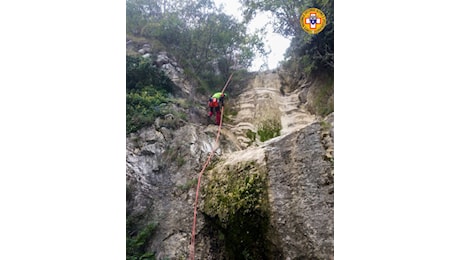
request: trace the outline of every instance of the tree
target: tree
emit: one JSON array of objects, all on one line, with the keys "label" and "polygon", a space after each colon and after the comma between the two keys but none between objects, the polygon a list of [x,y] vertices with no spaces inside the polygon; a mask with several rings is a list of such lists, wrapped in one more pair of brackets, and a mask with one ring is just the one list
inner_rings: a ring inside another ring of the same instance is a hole
[{"label": "tree", "polygon": [[272,24],[276,33],[279,33],[284,36],[294,36],[303,29],[298,27],[300,14],[306,9],[305,7],[312,1],[308,0],[246,0],[240,0],[243,6],[243,15],[246,21],[247,22],[253,19],[257,13],[262,12],[269,12],[273,14],[275,19]]},{"label": "tree", "polygon": [[195,74],[210,74],[227,71],[231,67],[235,65],[246,68],[250,66],[256,52],[265,52],[261,35],[247,33],[246,23],[239,23],[235,18],[224,13],[215,4],[212,0],[193,0],[189,1],[169,0],[156,1],[150,0],[127,0],[127,32],[136,35],[160,41],[164,46],[168,46],[168,51],[180,59],[182,64]]},{"label": "tree", "polygon": [[[246,21],[251,20],[259,12],[269,12],[273,14],[275,18],[273,24],[275,32],[279,33],[285,36],[293,36],[290,47],[287,51],[286,56],[291,58],[291,61],[300,66],[304,73],[313,75],[322,74],[333,75],[334,53],[334,23],[333,0],[240,0],[244,7],[243,13]],[[299,19],[303,11],[312,7],[316,7],[324,12],[328,23],[321,33],[313,35],[309,35],[301,28]]]},{"label": "tree", "polygon": [[211,0],[192,0],[188,1],[170,0],[155,1],[151,0],[127,0],[127,33],[156,41],[166,48],[168,53],[174,56],[189,78],[197,81],[202,93],[206,92],[212,87],[223,85],[233,69],[250,68],[256,52],[265,53],[265,49],[261,32],[250,34],[247,30],[247,25],[226,14]]}]

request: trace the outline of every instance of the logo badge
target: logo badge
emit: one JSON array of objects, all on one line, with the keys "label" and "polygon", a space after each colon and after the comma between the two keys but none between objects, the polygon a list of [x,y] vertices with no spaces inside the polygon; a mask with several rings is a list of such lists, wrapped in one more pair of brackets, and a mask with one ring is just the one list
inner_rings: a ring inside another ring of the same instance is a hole
[{"label": "logo badge", "polygon": [[307,33],[312,34],[317,34],[323,30],[326,25],[326,17],[324,13],[319,9],[315,8],[309,8],[303,12],[300,18],[300,22],[301,26]]}]

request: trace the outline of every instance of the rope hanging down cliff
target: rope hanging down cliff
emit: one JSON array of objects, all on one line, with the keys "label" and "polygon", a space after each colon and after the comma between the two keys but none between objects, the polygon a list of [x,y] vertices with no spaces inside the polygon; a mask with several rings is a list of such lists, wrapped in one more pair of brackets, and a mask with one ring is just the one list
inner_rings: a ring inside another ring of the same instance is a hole
[{"label": "rope hanging down cliff", "polygon": [[[219,139],[222,125],[224,109],[224,106],[222,106],[221,116],[217,134],[213,148],[206,161],[200,173],[199,173],[196,191],[196,195],[194,207],[194,216],[192,230],[189,259],[194,260],[195,248],[195,241],[196,223],[197,209],[199,193],[200,186],[202,174],[203,174],[207,166],[211,160],[218,146],[217,146]],[[233,72],[229,77],[224,87],[221,92],[223,94],[229,83],[233,75]]]}]

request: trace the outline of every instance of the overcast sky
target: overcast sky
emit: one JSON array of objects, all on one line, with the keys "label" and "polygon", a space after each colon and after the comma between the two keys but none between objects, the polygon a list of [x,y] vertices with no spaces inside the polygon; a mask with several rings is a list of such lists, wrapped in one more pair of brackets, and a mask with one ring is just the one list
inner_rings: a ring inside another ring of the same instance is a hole
[{"label": "overcast sky", "polygon": [[[260,28],[266,27],[267,35],[267,40],[265,41],[266,49],[271,51],[267,59],[269,69],[273,69],[277,67],[279,61],[283,60],[285,50],[289,47],[290,40],[278,34],[272,32],[273,30],[270,24],[269,25],[270,18],[269,14],[263,13],[265,14],[258,14],[249,24],[249,29],[251,33]],[[240,21],[242,21],[241,9],[241,4],[237,1],[231,2],[223,0],[214,0],[217,7],[222,4],[226,13],[235,17]],[[263,63],[263,58],[258,56],[253,62],[253,66],[249,69],[253,71],[258,71]]]}]

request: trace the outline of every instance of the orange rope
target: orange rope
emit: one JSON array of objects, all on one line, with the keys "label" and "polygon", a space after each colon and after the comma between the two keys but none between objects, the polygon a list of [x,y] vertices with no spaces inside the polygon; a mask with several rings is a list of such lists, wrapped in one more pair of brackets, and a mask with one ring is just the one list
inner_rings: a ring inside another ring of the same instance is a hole
[{"label": "orange rope", "polygon": [[[190,260],[194,260],[195,252],[195,244],[196,222],[197,208],[198,202],[199,192],[202,174],[203,174],[207,166],[211,160],[217,148],[217,146],[219,139],[223,120],[224,106],[222,106],[221,113],[221,117],[217,135],[215,141],[214,146],[205,163],[200,173],[199,174],[196,191],[196,195],[194,209],[194,215],[192,231],[190,250]],[[229,78],[221,92],[223,94],[231,79],[233,75],[233,73],[232,73]]]}]

